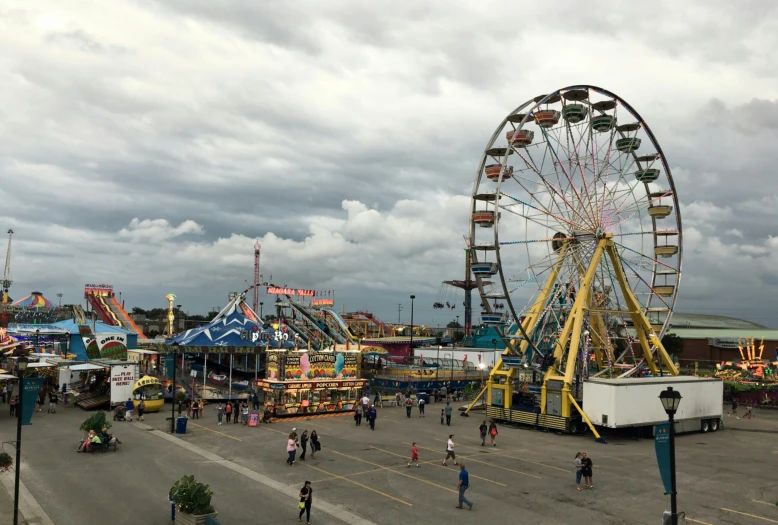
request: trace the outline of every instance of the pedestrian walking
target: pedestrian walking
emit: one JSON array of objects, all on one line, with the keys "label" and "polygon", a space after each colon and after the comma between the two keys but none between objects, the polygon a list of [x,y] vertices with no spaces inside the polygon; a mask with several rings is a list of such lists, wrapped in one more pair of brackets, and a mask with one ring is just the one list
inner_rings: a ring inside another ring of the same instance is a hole
[{"label": "pedestrian walking", "polygon": [[239,400],[235,400],[233,404],[233,424],[238,424],[240,419],[240,414],[241,412],[240,405],[238,401]]},{"label": "pedestrian walking", "polygon": [[733,415],[737,418],[735,419],[739,419],[737,412],[738,405],[734,398],[731,404],[731,411],[732,412],[728,413],[728,417],[732,415]]},{"label": "pedestrian walking", "polygon": [[496,438],[498,434],[496,423],[493,420],[490,424],[489,428],[489,432],[490,442],[494,448],[495,446],[496,448]]},{"label": "pedestrian walking", "polygon": [[300,437],[300,444],[302,452],[299,458],[301,461],[305,461],[305,457],[307,449],[309,438],[308,431],[305,429]]},{"label": "pedestrian walking", "polygon": [[13,385],[11,381],[7,381],[5,389],[6,393],[6,398],[9,404],[10,404],[11,401],[13,397]]},{"label": "pedestrian walking", "polygon": [[359,407],[355,408],[354,419],[357,427],[361,425],[362,416],[362,413]]},{"label": "pedestrian walking", "polygon": [[575,471],[576,487],[578,491],[582,491],[581,485],[581,481],[583,474],[583,463],[581,458],[582,454],[581,452],[577,452],[574,461]]},{"label": "pedestrian walking", "polygon": [[369,398],[366,393],[361,400],[363,415],[366,419],[367,416],[367,412],[369,407]]},{"label": "pedestrian walking", "polygon": [[259,398],[257,393],[255,392],[252,398],[253,408],[253,410],[258,410],[259,408]]},{"label": "pedestrian walking", "polygon": [[10,414],[12,417],[16,415],[16,409],[18,402],[18,396],[13,396],[13,398],[11,399],[9,404],[10,408]]},{"label": "pedestrian walking", "polygon": [[440,424],[443,425],[444,425],[445,418],[445,414],[444,409],[441,409],[440,416]]},{"label": "pedestrian walking", "polygon": [[419,417],[424,417],[425,415],[424,411],[425,407],[425,402],[423,398],[419,397],[418,400]]},{"label": "pedestrian walking", "polygon": [[747,405],[745,413],[743,419],[751,419],[753,418],[752,407],[751,405]]},{"label": "pedestrian walking", "polygon": [[137,408],[138,414],[138,420],[140,421],[144,421],[144,413],[146,408],[145,401],[141,399]]},{"label": "pedestrian walking", "polygon": [[299,510],[298,521],[301,521],[303,514],[307,514],[306,515],[307,524],[310,525],[310,517],[312,502],[312,490],[310,481],[305,481],[304,486],[301,490],[299,495],[300,499],[298,506]]},{"label": "pedestrian walking", "polygon": [[314,429],[310,434],[311,453],[312,451],[311,458],[315,460],[315,453],[321,450],[321,444],[317,433]]},{"label": "pedestrian walking", "polygon": [[125,417],[126,421],[132,421],[132,412],[134,408],[133,400],[129,397],[125,404],[125,410],[126,408]]},{"label": "pedestrian walking", "polygon": [[446,422],[447,426],[450,426],[452,413],[453,408],[451,406],[449,402],[447,402],[446,405],[445,410]]},{"label": "pedestrian walking", "polygon": [[454,459],[454,465],[458,464],[456,460],[455,449],[456,445],[453,441],[454,434],[450,434],[448,440],[446,449],[447,453],[445,458],[442,464],[447,467],[447,461],[449,458]]},{"label": "pedestrian walking", "polygon": [[204,412],[204,403],[202,397],[199,401],[198,406],[198,418],[200,418],[203,416]]},{"label": "pedestrian walking", "polygon": [[219,402],[215,409],[217,412],[217,417],[218,425],[222,425],[223,416],[224,412],[224,408],[223,403]]},{"label": "pedestrian walking", "polygon": [[479,429],[481,440],[481,446],[485,446],[485,440],[487,435],[488,429],[488,428],[486,424],[486,420],[484,420],[480,426]]},{"label": "pedestrian walking", "polygon": [[458,504],[455,508],[461,509],[463,508],[463,504],[467,504],[471,511],[474,504],[468,500],[465,496],[465,492],[469,487],[469,475],[466,469],[464,463],[460,465],[459,479],[457,487],[459,494],[459,499]]},{"label": "pedestrian walking", "polygon": [[226,415],[226,422],[229,424],[231,421],[232,410],[232,406],[228,400],[224,408],[224,411]]},{"label": "pedestrian walking", "polygon": [[377,415],[377,411],[375,407],[376,406],[371,406],[369,410],[369,417],[368,417],[371,430],[375,431],[375,426]]},{"label": "pedestrian walking", "polygon": [[586,488],[590,489],[594,489],[592,478],[593,474],[592,468],[593,464],[591,458],[588,457],[587,453],[583,452],[581,456],[582,468],[582,474],[584,478]]},{"label": "pedestrian walking", "polygon": [[192,402],[192,415],[193,419],[199,419],[199,404],[197,400],[193,399]]},{"label": "pedestrian walking", "polygon": [[55,390],[51,390],[49,393],[49,404],[48,413],[56,413],[56,408],[58,400],[57,394]]},{"label": "pedestrian walking", "polygon": [[42,387],[39,392],[37,402],[38,408],[37,412],[42,412],[42,407],[45,401],[46,393],[46,392]]},{"label": "pedestrian walking", "polygon": [[405,403],[407,418],[411,418],[412,405],[412,401],[410,397],[406,397],[405,402]]},{"label": "pedestrian walking", "polygon": [[248,403],[247,401],[243,403],[242,410],[243,425],[246,426],[248,425],[249,415],[249,408]]},{"label": "pedestrian walking", "polygon": [[411,463],[415,462],[417,468],[420,467],[418,449],[416,445],[416,442],[412,442],[412,455],[410,460],[407,465],[407,467],[411,467]]},{"label": "pedestrian walking", "polygon": [[287,449],[288,457],[286,461],[290,466],[293,466],[295,462],[296,448],[297,448],[296,433],[293,431],[289,436],[287,442]]}]

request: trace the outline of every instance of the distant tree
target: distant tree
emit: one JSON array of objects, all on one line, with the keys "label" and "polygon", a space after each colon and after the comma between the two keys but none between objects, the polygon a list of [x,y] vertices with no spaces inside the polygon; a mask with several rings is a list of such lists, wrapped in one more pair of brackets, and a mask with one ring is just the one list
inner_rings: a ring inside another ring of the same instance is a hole
[{"label": "distant tree", "polygon": [[143,309],[139,307],[133,307],[131,310],[131,314],[140,315],[146,315],[146,310]]},{"label": "distant tree", "polygon": [[454,321],[447,323],[447,328],[462,328],[462,327],[458,322]]},{"label": "distant tree", "polygon": [[661,342],[667,352],[672,356],[676,356],[680,355],[683,349],[684,344],[683,339],[679,336],[673,333],[667,333],[662,337]]},{"label": "distant tree", "polygon": [[148,338],[152,339],[156,338],[159,334],[159,332],[155,330],[153,331],[152,331],[147,334]]}]

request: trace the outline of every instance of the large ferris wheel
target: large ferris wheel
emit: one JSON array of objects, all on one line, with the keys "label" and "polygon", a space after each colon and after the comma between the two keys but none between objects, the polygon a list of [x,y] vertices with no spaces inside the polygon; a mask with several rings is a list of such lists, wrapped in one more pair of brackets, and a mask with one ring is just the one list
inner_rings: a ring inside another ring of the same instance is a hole
[{"label": "large ferris wheel", "polygon": [[486,146],[473,188],[471,214],[471,267],[481,296],[482,322],[505,328],[502,333],[508,355],[520,357],[522,366],[543,365],[547,381],[556,379],[569,386],[575,375],[629,376],[642,368],[678,373],[661,344],[675,306],[681,274],[682,230],[677,196],[669,166],[654,135],[639,114],[616,94],[590,85],[570,86],[525,102],[500,123]]}]

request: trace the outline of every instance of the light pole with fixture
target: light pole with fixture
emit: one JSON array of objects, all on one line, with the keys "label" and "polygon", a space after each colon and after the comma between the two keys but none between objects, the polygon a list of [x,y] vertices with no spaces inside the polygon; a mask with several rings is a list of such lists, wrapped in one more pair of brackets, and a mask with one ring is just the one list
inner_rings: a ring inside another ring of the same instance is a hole
[{"label": "light pole with fixture", "polygon": [[57,293],[58,301],[58,306],[60,306],[61,308],[62,302],[63,293]]},{"label": "light pole with fixture", "polygon": [[39,353],[39,343],[40,331],[41,330],[37,329],[35,331],[35,352],[38,353]]},{"label": "light pole with fixture", "polygon": [[22,419],[24,396],[24,378],[25,372],[30,361],[25,355],[18,358],[16,363],[19,375],[19,402],[16,409],[17,421],[16,458],[14,497],[13,524],[18,525],[20,476],[21,456]]},{"label": "light pole with fixture", "polygon": [[176,386],[176,362],[178,354],[179,345],[178,341],[172,344],[174,353],[173,366],[173,387],[172,385],[173,390],[172,394],[173,394],[171,405],[172,407],[171,416],[171,433],[175,433],[176,422],[175,411],[175,407],[177,399],[178,390]]},{"label": "light pole with fixture", "polygon": [[264,322],[263,313],[263,302],[261,302],[259,303],[260,307],[260,317]]},{"label": "light pole with fixture", "polygon": [[413,334],[414,312],[414,305],[415,295],[410,295],[411,303],[411,310],[410,333],[410,344],[409,351],[411,358],[411,364],[413,364],[413,359],[415,356],[413,349]]},{"label": "light pole with fixture", "polygon": [[[667,389],[661,392],[659,398],[668,417],[669,425],[669,458],[671,509],[671,525],[677,525],[678,521],[677,502],[676,479],[675,450],[675,440],[674,417],[676,413],[682,397],[680,393],[671,387],[667,387]],[[659,442],[659,435],[656,440]]]}]

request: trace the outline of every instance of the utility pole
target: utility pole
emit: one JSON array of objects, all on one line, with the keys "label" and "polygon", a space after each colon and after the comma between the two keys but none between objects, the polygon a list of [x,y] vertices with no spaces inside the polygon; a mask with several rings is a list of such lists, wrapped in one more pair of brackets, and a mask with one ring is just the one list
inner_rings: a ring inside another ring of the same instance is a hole
[{"label": "utility pole", "polygon": [[403,308],[402,304],[399,304],[398,302],[398,325],[401,324],[401,312]]}]

